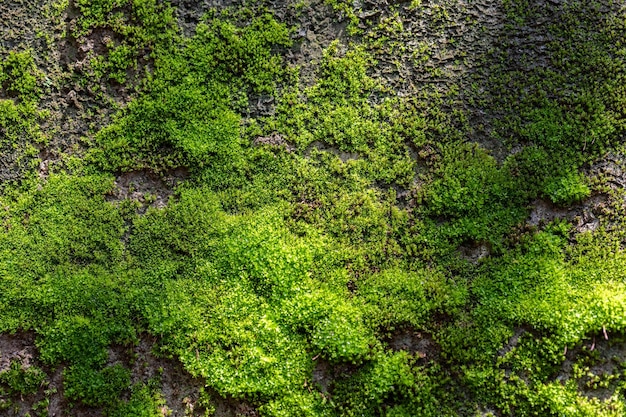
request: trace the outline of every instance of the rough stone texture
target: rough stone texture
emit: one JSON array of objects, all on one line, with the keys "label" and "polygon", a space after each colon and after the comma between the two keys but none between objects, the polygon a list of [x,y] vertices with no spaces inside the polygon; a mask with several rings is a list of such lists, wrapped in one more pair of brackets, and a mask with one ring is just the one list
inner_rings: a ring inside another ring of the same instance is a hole
[{"label": "rough stone texture", "polygon": [[148,207],[162,208],[166,206],[173,193],[173,189],[189,175],[188,171],[183,168],[178,168],[167,172],[162,175],[158,175],[148,170],[143,170],[127,172],[119,175],[115,181],[115,187],[107,197],[107,200],[117,202],[128,199],[137,202],[142,206],[140,208],[143,212]]},{"label": "rough stone texture", "polygon": [[26,369],[30,367],[36,355],[34,344],[34,334],[30,333],[23,333],[14,335],[8,334],[0,334],[0,373],[10,369],[11,362],[18,361],[22,368]]},{"label": "rough stone texture", "polygon": [[607,400],[614,394],[614,387],[610,389],[605,387],[594,387],[590,375],[604,377],[622,374],[624,365],[626,361],[626,342],[623,335],[611,335],[605,329],[602,333],[591,336],[573,349],[565,351],[565,360],[554,380],[564,383],[574,377],[574,366],[577,362],[581,365],[589,368],[586,374],[581,378],[577,380],[579,391],[588,398],[596,398],[602,400]]},{"label": "rough stone texture", "polygon": [[389,347],[395,351],[404,351],[418,358],[418,363],[424,365],[430,362],[438,359],[440,351],[440,347],[430,334],[411,328],[406,328],[394,332],[391,336],[388,342]]},{"label": "rough stone texture", "polygon": [[[158,380],[161,393],[166,403],[162,410],[163,416],[176,417],[185,417],[204,416],[206,410],[200,399],[204,383],[202,379],[194,378],[185,371],[181,363],[174,359],[169,359],[155,354],[155,350],[158,346],[158,340],[148,335],[142,335],[136,345],[128,346],[110,346],[107,366],[120,365],[127,367],[131,372],[131,384],[145,384],[154,379]],[[63,365],[53,368],[46,367],[38,361],[34,332],[12,334],[0,334],[0,374],[10,368],[11,362],[18,361],[23,370],[35,365],[43,370],[48,376],[36,394],[7,398],[0,394],[0,415],[10,417],[25,416],[35,408],[51,417],[103,417],[103,410],[78,404],[70,404],[63,396]],[[213,415],[217,417],[258,416],[256,408],[251,404],[244,401],[220,397],[217,393],[207,390],[215,410]],[[11,400],[11,405],[8,409],[1,408],[5,400]]]}]

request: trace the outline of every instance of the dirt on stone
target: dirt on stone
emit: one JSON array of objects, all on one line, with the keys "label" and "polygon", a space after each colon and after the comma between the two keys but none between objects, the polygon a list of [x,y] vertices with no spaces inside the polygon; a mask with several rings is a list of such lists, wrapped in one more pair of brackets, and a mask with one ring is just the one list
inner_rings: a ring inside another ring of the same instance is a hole
[{"label": "dirt on stone", "polygon": [[473,264],[477,264],[483,259],[487,258],[491,253],[492,249],[489,243],[485,242],[468,242],[470,243],[462,244],[459,248],[459,253],[462,258],[467,260]]},{"label": "dirt on stone", "polygon": [[273,133],[272,135],[266,136],[257,137],[252,143],[257,146],[265,145],[273,147],[282,148],[289,152],[293,152],[295,149],[295,147],[285,140],[281,135],[277,133]]},{"label": "dirt on stone", "polygon": [[622,211],[626,206],[626,159],[621,153],[608,153],[583,171],[592,185],[592,192],[590,196],[577,203],[566,206],[560,206],[544,199],[537,199],[531,203],[531,210],[526,222],[527,225],[535,228],[544,226],[557,220],[565,220],[572,224],[576,233],[590,232],[602,227],[612,227],[611,222],[616,206]]},{"label": "dirt on stone", "polygon": [[615,388],[611,381],[615,378],[621,376],[626,365],[626,337],[622,334],[612,334],[604,329],[601,333],[590,335],[573,348],[565,351],[565,359],[558,373],[554,376],[554,380],[564,384],[571,379],[575,379],[580,393],[591,399],[607,400],[615,393]]},{"label": "dirt on stone", "polygon": [[177,168],[166,172],[160,175],[146,169],[137,171],[127,172],[119,175],[116,179],[114,188],[107,197],[107,201],[117,202],[128,200],[134,201],[140,203],[140,211],[143,212],[149,207],[162,208],[166,206],[170,198],[173,194],[175,187],[189,176],[188,170],[184,168]]},{"label": "dirt on stone", "polygon": [[[63,409],[68,406],[63,395],[63,381],[62,376],[63,366],[53,369],[42,365],[38,359],[38,353],[35,343],[35,334],[31,332],[20,332],[13,334],[0,334],[0,374],[8,371],[16,362],[21,370],[26,371],[33,367],[40,369],[46,374],[46,378],[36,393],[28,395],[18,395],[0,394],[0,410],[3,416],[12,417],[29,415],[34,410],[45,411],[49,417],[61,417],[65,415]],[[85,410],[75,409],[71,415],[78,417],[90,417],[100,415],[89,412],[82,412]]]},{"label": "dirt on stone", "polygon": [[607,203],[608,197],[604,195],[596,195],[576,205],[566,207],[562,207],[545,200],[540,199],[536,200],[532,203],[532,209],[528,219],[527,224],[534,227],[542,226],[550,223],[556,220],[566,220],[573,224],[576,232],[579,233],[596,230],[600,225],[600,217]]},{"label": "dirt on stone", "polygon": [[23,369],[28,369],[36,358],[36,350],[34,344],[35,334],[30,332],[25,333],[11,334],[0,334],[0,373],[9,370],[12,362],[18,361]]},{"label": "dirt on stone", "polygon": [[[137,344],[127,346],[115,345],[110,347],[108,360],[106,366],[120,365],[129,369],[131,376],[131,384],[150,384],[152,380],[156,382],[165,404],[162,409],[163,416],[178,417],[205,416],[208,401],[213,410],[213,416],[220,417],[258,416],[258,412],[253,405],[245,401],[222,397],[217,393],[207,388],[203,379],[192,377],[184,368],[180,361],[157,354],[159,343],[155,337],[145,334],[140,336]],[[104,409],[69,403],[64,396],[63,375],[64,365],[49,367],[42,364],[38,359],[38,353],[35,343],[36,336],[32,331],[13,334],[0,334],[0,374],[10,369],[12,363],[17,362],[23,371],[35,366],[44,372],[45,379],[36,393],[28,395],[5,396],[0,391],[0,415],[10,417],[26,416],[34,411],[53,417],[99,417],[104,415]],[[128,391],[124,397],[130,396]]]},{"label": "dirt on stone", "polygon": [[425,365],[431,362],[435,362],[439,357],[441,349],[439,345],[434,339],[432,335],[427,332],[414,329],[408,328],[396,330],[390,337],[388,341],[388,346],[394,351],[404,351],[418,359],[418,364]]},{"label": "dirt on stone", "polygon": [[311,376],[310,386],[308,386],[308,382],[305,382],[305,386],[310,390],[317,390],[326,399],[332,399],[333,393],[337,382],[350,377],[360,370],[357,365],[345,363],[341,364],[334,364],[321,357],[318,356],[313,359],[315,363]]}]

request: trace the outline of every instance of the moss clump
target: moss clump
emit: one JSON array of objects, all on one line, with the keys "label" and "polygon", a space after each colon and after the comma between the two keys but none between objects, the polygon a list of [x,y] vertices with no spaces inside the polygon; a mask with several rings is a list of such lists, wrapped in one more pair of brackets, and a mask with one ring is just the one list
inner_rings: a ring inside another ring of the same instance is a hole
[{"label": "moss clump", "polygon": [[126,170],[148,168],[157,170],[180,166],[202,170],[217,183],[229,181],[241,169],[240,116],[237,112],[246,108],[248,95],[272,91],[276,79],[281,73],[278,58],[270,53],[270,45],[289,43],[287,30],[269,16],[264,16],[245,28],[239,28],[231,23],[220,20],[208,21],[199,25],[195,36],[179,44],[179,50],[157,49],[156,54],[155,70],[150,80],[150,91],[129,105],[116,121],[96,136],[100,146],[94,150],[95,163],[108,170]]},{"label": "moss clump", "polygon": [[39,368],[34,366],[23,367],[21,363],[17,360],[11,361],[9,369],[0,372],[0,395],[8,394],[9,395],[26,395],[36,393],[42,385],[43,385],[47,375]]},{"label": "moss clump", "polygon": [[37,164],[35,157],[37,153],[36,147],[46,142],[47,138],[39,126],[40,121],[45,117],[46,113],[38,109],[38,103],[42,93],[39,84],[40,73],[35,66],[31,51],[19,52],[11,51],[0,63],[0,146],[2,150],[5,163],[2,175],[3,180],[17,180],[27,175]]},{"label": "moss clump", "polygon": [[570,172],[566,176],[552,180],[552,181],[545,185],[545,192],[549,197],[552,202],[556,204],[567,205],[580,201],[590,195],[590,190],[583,177],[579,174]]},{"label": "moss clump", "polygon": [[37,73],[31,53],[27,52],[12,52],[5,57],[0,65],[0,84],[5,95],[10,98],[14,98],[21,102],[28,102],[37,101],[41,93],[37,83]]}]

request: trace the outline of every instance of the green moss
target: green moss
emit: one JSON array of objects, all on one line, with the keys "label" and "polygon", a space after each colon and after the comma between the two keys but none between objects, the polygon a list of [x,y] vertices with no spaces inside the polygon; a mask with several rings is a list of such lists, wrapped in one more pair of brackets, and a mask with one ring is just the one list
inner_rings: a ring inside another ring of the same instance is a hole
[{"label": "green moss", "polygon": [[64,388],[67,398],[71,400],[80,400],[85,404],[91,406],[101,406],[110,407],[116,404],[122,392],[130,386],[130,371],[124,368],[120,365],[116,365],[106,367],[99,371],[78,366],[73,366],[67,369],[64,373]]},{"label": "green moss", "polygon": [[434,311],[440,311],[449,314],[465,303],[465,292],[463,286],[457,287],[447,281],[444,275],[437,271],[422,270],[418,272],[411,272],[400,269],[383,271],[368,277],[359,285],[358,291],[359,295],[367,305],[373,322],[373,326],[388,329],[400,328],[407,325],[413,328],[423,328],[430,314]]},{"label": "green moss", "polygon": [[17,52],[11,51],[3,60],[0,64],[0,84],[7,96],[18,99],[23,102],[32,102],[37,100],[40,94],[40,90],[37,84],[37,72],[31,52],[26,51],[22,52]]},{"label": "green moss", "polygon": [[357,35],[362,32],[359,27],[360,20],[358,14],[360,10],[355,10],[354,3],[346,0],[325,0],[324,3],[333,8],[333,10],[340,13],[340,18],[348,20],[348,31],[350,35]]},{"label": "green moss", "polygon": [[[97,83],[102,78],[111,79],[124,84],[129,76],[138,69],[139,65],[154,58],[160,49],[168,49],[178,43],[178,30],[171,6],[152,0],[100,0],[96,1],[79,0],[74,4],[79,13],[75,30],[70,35],[82,43],[99,31],[104,33],[103,40],[106,51],[102,56],[91,52],[87,55],[91,59],[90,66],[85,70],[88,76],[93,77],[92,81]],[[133,77],[135,82],[144,75],[140,72]]]},{"label": "green moss", "polygon": [[130,399],[116,407],[109,415],[113,417],[159,417],[163,415],[163,411],[167,409],[163,395],[149,385],[138,384],[133,386]]},{"label": "green moss", "polygon": [[412,362],[412,358],[404,352],[377,354],[370,363],[357,373],[353,378],[339,382],[337,389],[337,400],[341,415],[354,416],[374,416],[378,415],[407,416],[417,412],[421,415],[427,416],[444,415],[454,415],[452,410],[445,404],[439,402],[431,393],[439,389],[444,380],[432,380],[420,367],[416,367]]},{"label": "green moss", "polygon": [[[564,353],[606,332],[612,336],[626,331],[623,224],[579,234],[565,222],[526,227],[530,202],[540,197],[566,208],[609,186],[584,178],[591,162],[618,144],[624,127],[620,18],[598,15],[594,4],[547,5],[548,11],[523,2],[504,2],[509,18],[502,50],[496,44],[489,75],[469,95],[488,90],[489,97],[473,97],[492,116],[494,140],[517,151],[499,160],[482,146],[467,142],[470,126],[456,85],[444,93],[426,88],[411,97],[399,97],[375,75],[375,53],[410,53],[398,39],[405,31],[401,5],[386,11],[357,43],[330,43],[305,86],[279,55],[291,46],[291,30],[268,12],[267,2],[208,13],[188,38],[177,27],[172,6],[152,0],[78,1],[77,42],[107,34],[102,54],[92,52],[81,82],[93,86],[109,79],[135,88],[135,96],[89,144],[87,159],[69,164],[72,169],[4,187],[0,202],[4,208],[0,232],[0,331],[34,330],[41,359],[49,367],[65,363],[64,390],[68,400],[102,408],[110,416],[156,416],[165,403],[155,383],[132,385],[128,368],[106,365],[111,344],[133,345],[144,331],[159,338],[159,352],[178,358],[190,373],[204,380],[208,391],[252,403],[265,416],[345,416],[476,415],[484,410],[522,416],[623,415],[623,376],[585,376],[580,364],[573,381],[555,382],[565,360]],[[38,72],[29,53],[12,53],[0,66],[2,144],[8,148],[46,141],[40,130]],[[174,188],[166,207],[139,210],[137,201],[113,199],[116,174],[139,170],[158,173],[166,183],[171,168],[186,167],[190,177]],[[507,50],[522,24],[558,10],[560,18],[545,29],[547,62],[521,70]],[[42,374],[12,367],[0,375],[3,392],[31,393],[43,382]],[[412,349],[392,351],[397,329],[431,335]],[[450,18],[448,5],[421,5],[413,1],[408,8],[432,11],[432,27],[439,30]],[[359,16],[358,4],[326,2],[351,20],[351,29],[373,22]],[[610,401],[591,400],[580,392],[584,384],[617,392]],[[254,102],[267,95],[275,100],[273,113],[255,118]],[[487,253],[473,258],[462,255],[476,246]]]},{"label": "green moss", "polygon": [[396,121],[403,113],[399,102],[390,98],[379,105],[372,105],[368,100],[373,96],[385,92],[384,86],[367,75],[367,70],[372,63],[371,58],[360,47],[348,52],[344,56],[340,56],[338,43],[333,43],[325,52],[319,71],[317,83],[303,91],[305,98],[301,98],[298,90],[285,93],[277,107],[277,115],[268,121],[264,129],[269,132],[274,131],[282,134],[303,152],[319,143],[332,147],[356,160],[346,161],[342,170],[348,175],[352,173],[362,176],[368,180],[391,184],[409,185],[414,175],[414,162],[410,159],[405,137]]},{"label": "green moss", "polygon": [[573,173],[569,173],[568,175],[551,181],[545,187],[545,192],[553,203],[557,204],[568,205],[580,201],[589,196],[591,192],[583,177],[579,174]]},{"label": "green moss", "polygon": [[35,366],[31,366],[23,367],[18,360],[11,361],[9,369],[0,372],[0,387],[7,387],[9,395],[26,395],[35,393],[44,385],[47,375],[39,368]]},{"label": "green moss", "polygon": [[195,36],[187,41],[176,50],[159,49],[149,93],[130,104],[114,123],[99,133],[97,139],[101,147],[94,150],[94,162],[108,170],[128,170],[148,167],[156,170],[179,166],[205,170],[206,178],[211,178],[218,185],[237,174],[240,162],[239,117],[236,112],[247,108],[247,95],[272,91],[280,73],[279,59],[270,53],[270,46],[277,43],[288,44],[288,31],[269,16],[263,16],[244,29],[220,20],[209,21],[198,26]]},{"label": "green moss", "polygon": [[[38,152],[37,147],[46,142],[50,138],[40,129],[40,124],[47,113],[38,109],[38,103],[41,96],[39,81],[41,74],[35,66],[32,53],[28,51],[18,52],[10,51],[0,64],[0,98],[0,122],[0,148],[5,156],[5,171],[3,175],[3,180],[8,181],[18,180],[31,175],[38,164],[36,157]],[[2,186],[8,185],[6,181]]]},{"label": "green moss", "polygon": [[[335,361],[360,360],[368,354],[372,336],[364,326],[358,307],[350,304],[346,298],[321,289],[309,276],[314,257],[321,256],[322,247],[319,241],[298,239],[287,232],[278,213],[237,216],[228,216],[216,207],[214,196],[212,209],[189,209],[187,205],[212,199],[206,192],[202,198],[196,193],[184,193],[180,202],[163,212],[156,212],[136,225],[136,235],[131,237],[131,242],[141,248],[162,248],[157,252],[147,253],[155,271],[161,274],[172,271],[171,262],[185,262],[189,279],[171,277],[162,293],[146,313],[152,330],[165,337],[167,348],[178,355],[192,373],[202,376],[223,395],[246,396],[277,399],[301,387],[301,379],[306,378],[313,364],[307,354],[307,348]],[[164,225],[173,224],[169,216],[179,217],[177,231],[180,237],[162,241]],[[197,229],[200,212],[209,227]],[[194,250],[181,259],[180,254],[186,252],[185,247]],[[185,260],[187,255],[194,259],[192,266]]]}]

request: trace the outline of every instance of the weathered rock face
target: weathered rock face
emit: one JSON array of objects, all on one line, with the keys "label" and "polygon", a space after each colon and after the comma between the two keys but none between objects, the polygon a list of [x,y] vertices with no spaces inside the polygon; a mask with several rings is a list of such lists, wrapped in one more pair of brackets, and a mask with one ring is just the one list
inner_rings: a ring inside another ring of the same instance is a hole
[{"label": "weathered rock face", "polygon": [[[371,71],[391,88],[390,94],[418,99],[425,103],[435,99],[461,134],[489,149],[501,161],[511,151],[496,136],[506,136],[507,132],[494,132],[494,124],[510,110],[500,106],[497,98],[503,85],[489,81],[498,68],[506,67],[509,73],[528,73],[539,68],[549,70],[555,65],[547,43],[559,40],[548,28],[563,18],[565,6],[559,2],[537,1],[528,7],[533,11],[541,10],[539,17],[518,25],[508,17],[503,4],[498,1],[471,2],[458,0],[419,2],[362,1],[354,3],[354,23],[342,12],[334,10],[322,0],[263,1],[262,6],[293,28],[293,46],[281,52],[290,65],[299,66],[302,84],[311,84],[315,78],[317,65],[324,49],[337,39],[344,49],[352,42],[369,45],[368,50],[377,62]],[[42,123],[48,142],[42,160],[57,161],[61,152],[77,152],[84,140],[107,123],[116,106],[124,106],[133,96],[132,86],[108,84],[86,86],[77,83],[75,73],[83,71],[91,59],[106,50],[105,45],[117,36],[101,28],[79,40],[72,36],[78,11],[72,1],[65,10],[50,3],[6,1],[0,7],[0,19],[4,27],[0,45],[0,55],[12,50],[32,49],[38,67],[43,73],[44,96],[40,106],[48,112]],[[204,14],[211,9],[238,6],[245,2],[235,0],[172,1],[183,34],[192,35]],[[6,148],[0,160],[0,175],[6,179],[15,179],[24,174],[18,151]],[[251,98],[248,116],[257,117],[272,114],[275,98],[261,96]],[[616,7],[602,5],[597,16],[614,14]],[[151,63],[146,61],[139,64],[149,67]]]},{"label": "weathered rock face", "polygon": [[[18,395],[9,403],[5,395],[0,393],[0,411],[8,417],[24,416],[37,411],[52,417],[74,416],[79,417],[98,417],[104,415],[102,409],[69,402],[64,396],[64,364],[54,369],[43,365],[38,358],[38,350],[35,345],[35,333],[19,333],[12,335],[0,334],[0,373],[16,367],[27,372],[35,370],[42,376],[41,383],[33,393]],[[202,397],[205,388],[203,380],[189,376],[179,361],[156,356],[154,352],[158,346],[157,340],[149,335],[142,335],[136,346],[124,346],[118,345],[110,347],[106,366],[123,366],[130,370],[131,384],[149,384],[158,381],[163,398],[162,415],[175,417],[192,416],[205,416],[206,410]],[[220,397],[211,391],[215,417],[257,416],[258,412],[250,403]]]},{"label": "weathered rock face", "polygon": [[[566,18],[567,1],[533,0],[526,5],[538,18],[517,21],[511,17],[502,1],[440,0],[416,1],[378,0],[356,0],[345,9],[334,9],[325,0],[266,0],[253,7],[269,10],[292,29],[293,45],[278,50],[288,65],[299,68],[301,86],[314,85],[324,50],[335,42],[341,54],[356,45],[366,49],[375,62],[368,71],[387,88],[369,99],[377,104],[386,96],[407,98],[427,122],[444,120],[452,129],[442,133],[433,128],[429,134],[443,140],[447,134],[477,143],[491,152],[501,166],[508,156],[521,152],[533,140],[505,141],[519,133],[502,122],[516,108],[501,98],[512,90],[521,101],[532,95],[528,86],[517,81],[526,74],[561,71],[561,64],[550,45],[567,41],[551,28]],[[137,77],[125,84],[105,81],[86,83],[80,76],[90,70],[91,60],[107,52],[107,46],[119,36],[105,28],[98,28],[78,39],[73,36],[79,12],[72,0],[62,7],[58,1],[0,0],[0,60],[13,51],[32,50],[41,95],[27,125],[42,136],[36,138],[27,128],[9,143],[7,130],[0,123],[0,181],[17,181],[32,173],[44,182],[54,170],[67,167],[70,156],[82,156],[98,130],[107,125],[117,111],[124,108],[136,95],[143,71],[151,71],[153,63],[148,53],[131,72]],[[163,399],[162,416],[204,416],[206,396],[212,398],[215,416],[258,416],[257,404],[218,395],[184,370],[180,362],[154,354],[160,343],[154,336],[141,335],[135,344],[111,346],[106,366],[120,365],[129,370],[132,384],[158,383]],[[64,363],[51,368],[39,360],[35,333],[19,333],[15,335],[0,334],[0,371],[38,369],[43,382],[30,395],[4,395],[0,390],[0,415],[22,416],[34,409],[46,410],[49,416],[102,416],[104,409],[69,403],[64,396]],[[585,176],[605,183],[605,188],[566,208],[534,196],[520,228],[539,229],[556,220],[567,220],[574,225],[574,233],[592,232],[600,228],[611,204],[625,207],[624,192],[626,188],[626,165],[624,156],[616,151],[583,168]],[[105,199],[115,204],[129,200],[140,214],[167,206],[176,186],[191,175],[185,167],[157,173],[146,168],[115,174],[114,186]],[[411,328],[395,329],[383,342],[385,350],[407,353],[421,367],[440,361],[442,348],[431,333]],[[245,0],[171,0],[182,36],[192,36],[203,15],[211,10],[250,5]],[[319,386],[324,401],[331,397],[335,381],[349,378],[358,371],[357,365],[333,364],[321,357],[312,368],[311,381]],[[240,112],[244,122],[275,114],[276,97],[265,95],[251,97],[248,108]],[[459,255],[476,267],[493,254],[489,243],[471,241],[458,246]],[[279,132],[255,137],[251,145],[294,154],[299,150]],[[305,158],[320,150],[337,157],[343,164],[360,158],[359,153],[343,151],[327,143],[315,141],[302,151]],[[594,32],[593,22],[600,24],[622,6],[601,4],[592,17],[580,24],[580,32]],[[604,359],[613,356],[624,362],[625,343],[598,341],[596,349]],[[519,326],[499,356],[506,356],[532,331]],[[437,150],[412,147],[406,151],[412,158],[436,162]],[[559,382],[570,378],[573,359],[584,347],[571,351],[556,378]],[[409,200],[417,192],[413,189],[398,189],[397,200]],[[0,100],[20,102],[0,87]],[[564,96],[572,94],[573,86],[565,82],[559,86]],[[589,390],[589,396],[606,399],[609,392]],[[351,295],[358,294],[358,286],[350,280]],[[314,207],[318,202],[303,202]],[[613,374],[614,363],[607,372]]]}]

